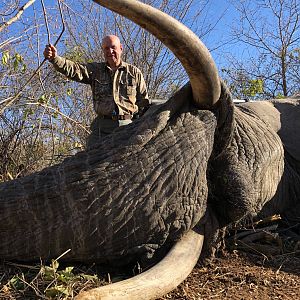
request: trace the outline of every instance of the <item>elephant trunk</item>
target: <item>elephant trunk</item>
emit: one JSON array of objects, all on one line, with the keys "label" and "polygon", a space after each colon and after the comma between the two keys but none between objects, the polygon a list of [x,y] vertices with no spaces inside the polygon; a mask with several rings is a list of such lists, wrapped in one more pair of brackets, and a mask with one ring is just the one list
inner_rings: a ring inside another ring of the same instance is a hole
[{"label": "elephant trunk", "polygon": [[169,48],[180,61],[187,73],[189,77],[193,93],[193,98],[197,106],[201,108],[210,108],[218,101],[220,94],[220,82],[217,69],[213,60],[208,50],[195,34],[175,19],[164,13],[150,6],[138,1],[126,0],[92,0],[103,6],[124,16],[144,28],[164,43],[163,44]]}]

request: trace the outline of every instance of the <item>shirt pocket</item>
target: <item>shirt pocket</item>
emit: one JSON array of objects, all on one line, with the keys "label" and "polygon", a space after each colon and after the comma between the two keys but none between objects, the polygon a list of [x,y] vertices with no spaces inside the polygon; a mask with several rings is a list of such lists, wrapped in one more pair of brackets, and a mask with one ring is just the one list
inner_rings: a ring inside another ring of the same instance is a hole
[{"label": "shirt pocket", "polygon": [[100,99],[99,98],[107,97],[112,95],[112,89],[111,82],[108,81],[95,79],[94,82],[94,97],[96,101]]},{"label": "shirt pocket", "polygon": [[133,78],[129,78],[129,81],[128,79],[126,90],[128,98],[133,101],[134,100],[135,100],[137,93],[137,87],[136,80]]}]

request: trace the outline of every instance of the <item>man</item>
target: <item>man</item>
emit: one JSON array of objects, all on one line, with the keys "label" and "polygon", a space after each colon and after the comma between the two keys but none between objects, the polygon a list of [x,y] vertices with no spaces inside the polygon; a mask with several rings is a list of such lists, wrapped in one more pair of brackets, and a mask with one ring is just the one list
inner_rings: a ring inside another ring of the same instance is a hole
[{"label": "man", "polygon": [[105,62],[95,62],[84,64],[74,62],[59,56],[56,49],[53,45],[46,45],[44,52],[44,56],[52,63],[56,70],[67,76],[69,79],[91,85],[94,109],[97,114],[96,118],[91,125],[92,132],[87,143],[88,148],[101,139],[100,138],[111,133],[114,129],[131,123],[135,113],[143,114],[150,104],[146,86],[142,73],[137,67],[122,61],[122,56],[123,48],[118,37],[113,35],[108,35],[102,39],[102,49],[104,54]]}]

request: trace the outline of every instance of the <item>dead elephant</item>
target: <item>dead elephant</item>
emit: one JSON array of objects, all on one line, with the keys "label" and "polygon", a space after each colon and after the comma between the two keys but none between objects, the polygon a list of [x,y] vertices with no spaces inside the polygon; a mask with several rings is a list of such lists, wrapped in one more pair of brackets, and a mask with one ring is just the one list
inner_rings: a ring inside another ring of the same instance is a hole
[{"label": "dead elephant", "polygon": [[[278,213],[290,221],[299,222],[300,218],[300,151],[298,135],[300,127],[300,98],[265,102],[247,103],[238,107],[234,106],[229,92],[219,79],[216,67],[208,51],[194,34],[177,21],[157,10],[138,1],[123,0],[105,1],[96,2],[129,18],[152,33],[174,52],[184,67],[190,79],[189,83],[164,104],[158,107],[132,125],[120,129],[89,151],[81,152],[59,164],[27,177],[0,184],[0,259],[28,261],[57,257],[67,249],[72,249],[63,259],[70,261],[89,261],[119,263],[139,258],[144,261],[157,257],[177,241],[179,242],[159,265],[132,284],[131,281],[93,290],[79,296],[78,299],[152,299],[172,289],[190,272],[197,260],[202,247],[202,236],[194,231],[204,233],[207,248],[218,229],[245,217]],[[171,273],[175,280],[161,276],[174,263],[179,274]]]}]

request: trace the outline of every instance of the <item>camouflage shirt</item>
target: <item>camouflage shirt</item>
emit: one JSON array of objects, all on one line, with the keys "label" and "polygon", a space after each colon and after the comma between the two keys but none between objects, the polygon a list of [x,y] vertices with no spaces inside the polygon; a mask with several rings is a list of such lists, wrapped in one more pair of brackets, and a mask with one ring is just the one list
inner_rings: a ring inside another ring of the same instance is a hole
[{"label": "camouflage shirt", "polygon": [[111,115],[114,111],[121,115],[129,114],[132,115],[139,110],[142,110],[150,104],[146,86],[142,73],[138,68],[123,61],[115,72],[104,62],[99,63],[95,62],[84,64],[74,62],[60,56],[56,56],[51,62],[58,71],[65,75],[70,79],[81,83],[90,84],[92,89],[94,109],[98,115]]}]

